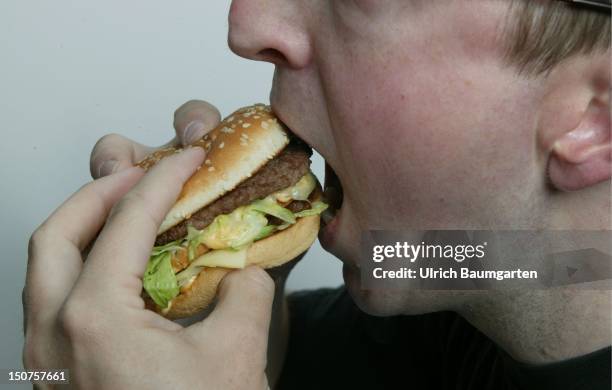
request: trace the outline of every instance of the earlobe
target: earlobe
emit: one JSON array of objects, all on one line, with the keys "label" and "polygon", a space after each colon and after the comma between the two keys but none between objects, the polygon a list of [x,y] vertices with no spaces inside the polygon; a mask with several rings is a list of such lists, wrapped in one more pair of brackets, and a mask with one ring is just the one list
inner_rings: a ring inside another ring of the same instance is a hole
[{"label": "earlobe", "polygon": [[612,156],[610,118],[610,102],[594,98],[583,114],[577,126],[569,131],[559,135],[558,139],[554,142],[549,161],[548,171],[551,184],[559,190],[568,191],[580,190],[610,179],[612,174]]}]

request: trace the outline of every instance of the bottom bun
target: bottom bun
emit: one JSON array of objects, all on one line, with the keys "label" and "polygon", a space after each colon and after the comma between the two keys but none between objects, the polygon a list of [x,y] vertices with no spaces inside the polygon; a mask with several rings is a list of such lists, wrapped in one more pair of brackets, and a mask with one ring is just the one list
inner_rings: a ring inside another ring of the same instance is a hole
[{"label": "bottom bun", "polygon": [[[247,251],[247,265],[256,265],[265,269],[280,266],[292,260],[308,249],[316,239],[319,229],[320,217],[318,215],[301,218],[293,225],[288,228],[252,244]],[[232,271],[232,269],[216,267],[204,267],[186,291],[174,298],[168,308],[164,309],[157,308],[159,313],[168,318],[175,319],[192,316],[209,306],[216,296],[218,285],[226,274]]]}]

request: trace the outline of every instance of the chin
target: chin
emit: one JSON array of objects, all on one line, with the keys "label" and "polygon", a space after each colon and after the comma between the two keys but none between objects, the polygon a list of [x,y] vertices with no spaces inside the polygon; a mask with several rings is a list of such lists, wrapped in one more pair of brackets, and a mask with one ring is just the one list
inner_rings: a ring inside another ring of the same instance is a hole
[{"label": "chin", "polygon": [[359,269],[345,265],[343,268],[343,276],[346,287],[351,297],[360,310],[370,315],[382,317],[401,315],[418,315],[442,311],[453,310],[454,303],[458,301],[460,292],[450,291],[394,289],[384,290],[366,290],[361,288],[360,272]]},{"label": "chin", "polygon": [[361,288],[360,269],[345,265],[343,266],[343,277],[348,292],[355,304],[364,312],[370,315],[377,316],[392,316],[404,313],[393,301],[392,291],[378,290],[366,290]]}]

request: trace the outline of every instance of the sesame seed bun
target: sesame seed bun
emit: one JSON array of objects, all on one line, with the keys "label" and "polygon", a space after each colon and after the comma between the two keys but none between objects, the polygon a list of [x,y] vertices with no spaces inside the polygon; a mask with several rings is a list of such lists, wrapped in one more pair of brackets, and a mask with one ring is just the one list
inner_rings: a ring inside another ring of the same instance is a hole
[{"label": "sesame seed bun", "polygon": [[[233,189],[253,174],[281,151],[289,142],[288,136],[282,125],[273,114],[269,107],[259,104],[238,110],[225,119],[202,139],[195,144],[204,148],[207,154],[204,164],[184,185],[182,192],[160,226],[158,234],[164,232],[188,218],[194,213]],[[146,169],[152,167],[164,157],[180,151],[179,147],[170,147],[155,152],[136,165]]]}]

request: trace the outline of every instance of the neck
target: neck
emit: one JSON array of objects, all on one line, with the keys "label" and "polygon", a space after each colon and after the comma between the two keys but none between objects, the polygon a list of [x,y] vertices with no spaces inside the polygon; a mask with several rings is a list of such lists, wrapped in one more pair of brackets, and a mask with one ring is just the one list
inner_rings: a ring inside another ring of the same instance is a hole
[{"label": "neck", "polygon": [[555,362],[587,354],[610,345],[611,341],[611,319],[610,306],[612,302],[609,281],[606,286],[602,284],[577,287],[568,287],[546,290],[516,291],[498,291],[476,292],[470,301],[460,309],[459,313],[516,359],[527,363],[540,364]]}]

